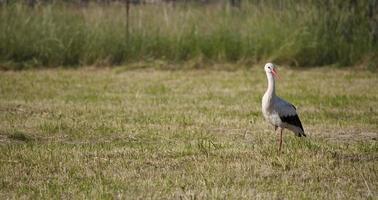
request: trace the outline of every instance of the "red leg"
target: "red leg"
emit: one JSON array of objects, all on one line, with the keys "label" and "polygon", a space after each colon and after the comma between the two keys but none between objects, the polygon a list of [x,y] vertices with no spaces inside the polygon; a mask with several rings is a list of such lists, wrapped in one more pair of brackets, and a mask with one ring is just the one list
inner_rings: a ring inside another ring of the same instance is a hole
[{"label": "red leg", "polygon": [[282,137],[283,132],[283,128],[280,128],[280,135],[279,148],[280,153],[281,151],[283,138]]}]

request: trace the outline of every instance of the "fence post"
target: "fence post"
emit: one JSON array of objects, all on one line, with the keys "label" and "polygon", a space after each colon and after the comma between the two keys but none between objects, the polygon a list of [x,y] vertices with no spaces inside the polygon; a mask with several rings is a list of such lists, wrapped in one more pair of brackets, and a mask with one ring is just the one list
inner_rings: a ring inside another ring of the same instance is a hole
[{"label": "fence post", "polygon": [[89,0],[80,0],[80,7],[87,7],[89,3]]},{"label": "fence post", "polygon": [[8,1],[7,3],[7,0],[0,0],[0,6],[7,5]]},{"label": "fence post", "polygon": [[130,0],[125,0],[126,17],[126,39],[128,43],[129,40],[129,20],[130,4]]},{"label": "fence post", "polygon": [[37,2],[37,0],[27,0],[27,5],[30,7],[35,7],[35,6]]},{"label": "fence post", "polygon": [[230,0],[231,6],[241,8],[241,0]]}]

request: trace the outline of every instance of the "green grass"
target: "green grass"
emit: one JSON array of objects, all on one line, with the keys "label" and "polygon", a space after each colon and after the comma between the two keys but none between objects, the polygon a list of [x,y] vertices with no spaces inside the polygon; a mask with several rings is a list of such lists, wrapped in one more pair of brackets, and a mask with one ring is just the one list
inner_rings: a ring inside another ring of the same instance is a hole
[{"label": "green grass", "polygon": [[261,67],[233,71],[199,70],[154,70],[152,65],[146,69],[129,71],[128,67],[113,69],[101,69],[87,68],[76,70],[33,70],[17,72],[0,72],[0,198],[59,198],[74,199],[81,198],[110,199],[115,198],[194,199],[346,199],[376,199],[378,194],[378,114],[378,79],[375,73],[359,70],[324,68],[299,71],[283,67],[278,69],[281,77],[278,81],[277,91],[279,95],[294,103],[297,107],[308,137],[300,139],[285,131],[283,153],[279,153],[273,128],[263,121],[260,109],[261,98],[266,86],[266,77]]},{"label": "green grass", "polygon": [[374,11],[372,17],[368,6],[376,4],[375,0],[358,1],[354,8],[343,1],[335,1],[325,4],[310,0],[301,3],[291,0],[284,0],[281,8],[275,3],[243,3],[241,10],[219,5],[198,6],[194,5],[184,5],[170,6],[165,4],[132,6],[130,12],[129,35],[126,28],[126,13],[123,5],[100,6],[95,3],[84,9],[68,4],[49,4],[32,9],[18,3],[0,7],[0,58],[0,68],[11,69],[19,69],[41,67],[104,65],[118,65],[148,60],[163,60],[175,63],[191,60],[226,62],[260,63],[269,60],[279,63],[301,66],[314,66],[336,64],[341,66],[363,64],[376,68],[378,45],[377,35],[374,31],[377,24]]}]

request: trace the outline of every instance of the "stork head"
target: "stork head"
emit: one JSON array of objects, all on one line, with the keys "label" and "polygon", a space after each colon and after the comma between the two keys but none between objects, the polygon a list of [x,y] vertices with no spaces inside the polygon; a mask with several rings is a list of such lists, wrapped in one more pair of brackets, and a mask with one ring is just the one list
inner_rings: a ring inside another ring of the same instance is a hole
[{"label": "stork head", "polygon": [[277,77],[277,73],[275,69],[275,65],[271,63],[267,63],[264,68],[266,72],[266,73],[270,73],[274,76]]}]

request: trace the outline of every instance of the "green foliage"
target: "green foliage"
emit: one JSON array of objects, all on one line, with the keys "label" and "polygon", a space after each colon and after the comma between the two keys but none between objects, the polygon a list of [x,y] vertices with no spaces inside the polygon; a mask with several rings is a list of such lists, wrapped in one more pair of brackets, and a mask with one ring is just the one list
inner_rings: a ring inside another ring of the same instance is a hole
[{"label": "green foliage", "polygon": [[326,65],[330,64],[351,65],[372,60],[377,57],[378,47],[375,14],[370,12],[376,1],[359,1],[355,4],[346,3],[315,1],[310,0],[300,2],[287,0],[280,3],[264,2],[245,2],[241,9],[218,5],[199,6],[195,5],[184,6],[180,4],[174,7],[164,4],[131,6],[128,32],[126,22],[126,12],[123,4],[113,4],[106,6],[91,4],[87,7],[78,7],[68,4],[58,4],[42,5],[32,8],[19,3],[10,4],[0,8],[0,67],[11,68],[24,68],[42,66],[52,67],[59,66],[103,65],[116,65],[144,60],[166,60],[172,62],[185,61],[193,59],[234,62],[243,61],[255,63],[270,60],[275,62],[301,66]]}]

